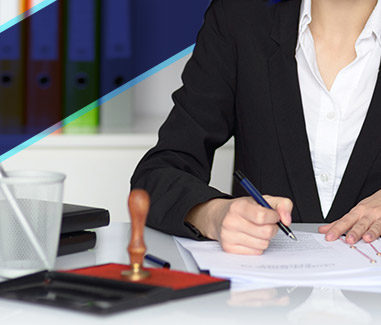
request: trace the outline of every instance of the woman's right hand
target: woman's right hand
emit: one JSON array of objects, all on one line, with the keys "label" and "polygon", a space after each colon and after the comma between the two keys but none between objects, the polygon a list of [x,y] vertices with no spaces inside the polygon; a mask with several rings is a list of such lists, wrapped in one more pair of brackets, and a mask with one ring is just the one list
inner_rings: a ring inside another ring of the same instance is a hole
[{"label": "woman's right hand", "polygon": [[277,222],[281,221],[288,226],[291,224],[291,213],[293,205],[291,200],[282,197],[264,196],[265,200],[272,206],[274,210],[262,207],[252,197],[242,197],[234,199],[214,199],[196,206],[189,213],[186,220],[195,226],[205,236],[219,241],[224,251],[235,254],[260,255],[265,251],[278,230]]}]

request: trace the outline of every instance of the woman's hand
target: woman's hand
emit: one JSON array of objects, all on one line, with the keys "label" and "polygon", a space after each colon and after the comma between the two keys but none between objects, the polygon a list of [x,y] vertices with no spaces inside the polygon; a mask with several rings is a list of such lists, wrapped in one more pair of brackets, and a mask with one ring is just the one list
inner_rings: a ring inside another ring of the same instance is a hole
[{"label": "woman's hand", "polygon": [[215,199],[199,205],[192,209],[188,215],[187,220],[199,229],[204,236],[219,241],[222,247],[226,252],[238,254],[259,255],[269,246],[270,240],[274,237],[278,230],[277,221],[281,221],[288,226],[291,224],[291,213],[293,204],[289,199],[280,197],[264,196],[266,200],[275,210],[262,207],[250,197],[243,197],[229,200],[225,199]]},{"label": "woman's hand", "polygon": [[348,213],[338,220],[330,224],[319,227],[319,232],[327,235],[324,237],[329,241],[333,241],[339,238],[343,234],[347,232],[346,239],[347,243],[353,244],[362,239],[367,242],[371,242],[378,238],[381,234],[381,190],[380,190],[360,202]]}]

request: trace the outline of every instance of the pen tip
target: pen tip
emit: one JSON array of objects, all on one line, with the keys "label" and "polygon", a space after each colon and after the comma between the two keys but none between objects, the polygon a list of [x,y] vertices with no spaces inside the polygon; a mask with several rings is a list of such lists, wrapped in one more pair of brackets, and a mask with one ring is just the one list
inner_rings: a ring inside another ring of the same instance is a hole
[{"label": "pen tip", "polygon": [[296,241],[297,241],[297,239],[294,234],[290,233],[287,235],[292,239]]}]

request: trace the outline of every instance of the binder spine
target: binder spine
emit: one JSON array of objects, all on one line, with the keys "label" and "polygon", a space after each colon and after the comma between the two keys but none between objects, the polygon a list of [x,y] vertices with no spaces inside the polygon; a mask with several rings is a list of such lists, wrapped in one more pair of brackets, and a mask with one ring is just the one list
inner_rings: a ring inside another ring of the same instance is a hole
[{"label": "binder spine", "polygon": [[[25,45],[25,25],[21,22],[0,33],[0,96],[1,100],[0,111],[0,134],[4,134],[19,135],[23,132],[25,120],[24,114],[25,100]],[[18,2],[8,3],[3,2],[0,11],[7,15],[11,18],[16,17],[24,6],[24,0]],[[8,6],[7,10],[2,6]],[[10,20],[6,18],[4,20]]]},{"label": "binder spine", "polygon": [[[99,98],[99,38],[100,4],[100,0],[67,0],[65,3],[64,13],[65,43],[65,51],[64,112],[64,117],[69,116],[82,108],[95,101]],[[64,133],[93,133],[97,131],[99,120],[98,114],[100,114],[97,107],[64,127]]]},{"label": "binder spine", "polygon": [[[131,19],[131,0],[102,0],[101,5],[102,18],[101,19],[101,59],[100,66],[101,74],[100,85],[101,97],[126,83],[131,78],[132,72],[132,34],[131,30],[132,26]],[[102,104],[100,112],[100,125],[103,132],[125,131],[132,125],[132,92],[128,91],[109,102]]]},{"label": "binder spine", "polygon": [[[61,45],[62,23],[62,8],[61,1],[57,1],[41,11],[30,17],[28,32],[27,89],[27,108],[26,113],[27,125],[27,129],[30,134],[35,134],[45,129],[58,122],[62,119],[62,49]],[[30,1],[31,6],[36,5],[38,0]]]}]

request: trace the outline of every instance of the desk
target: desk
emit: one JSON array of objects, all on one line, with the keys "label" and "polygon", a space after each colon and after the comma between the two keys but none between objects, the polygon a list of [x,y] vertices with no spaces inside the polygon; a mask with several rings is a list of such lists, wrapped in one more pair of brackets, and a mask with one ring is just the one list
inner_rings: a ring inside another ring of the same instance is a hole
[{"label": "desk", "polygon": [[[224,291],[165,303],[128,312],[102,317],[54,308],[4,300],[0,300],[0,324],[76,325],[141,324],[193,324],[264,324],[268,325],[277,324],[317,324],[321,325],[334,324],[381,324],[381,293],[345,292],[337,289],[311,288],[296,288],[281,288],[257,291],[237,292]],[[57,258],[56,268],[61,269],[86,266],[111,262],[128,263],[128,257],[126,251],[129,235],[129,223],[114,223],[109,226],[97,231],[98,239],[96,248],[90,251]],[[171,236],[146,228],[145,238],[148,252],[169,260],[173,269],[196,271],[195,263],[182,256]],[[292,225],[293,230],[316,231],[318,225],[308,224]]]}]

